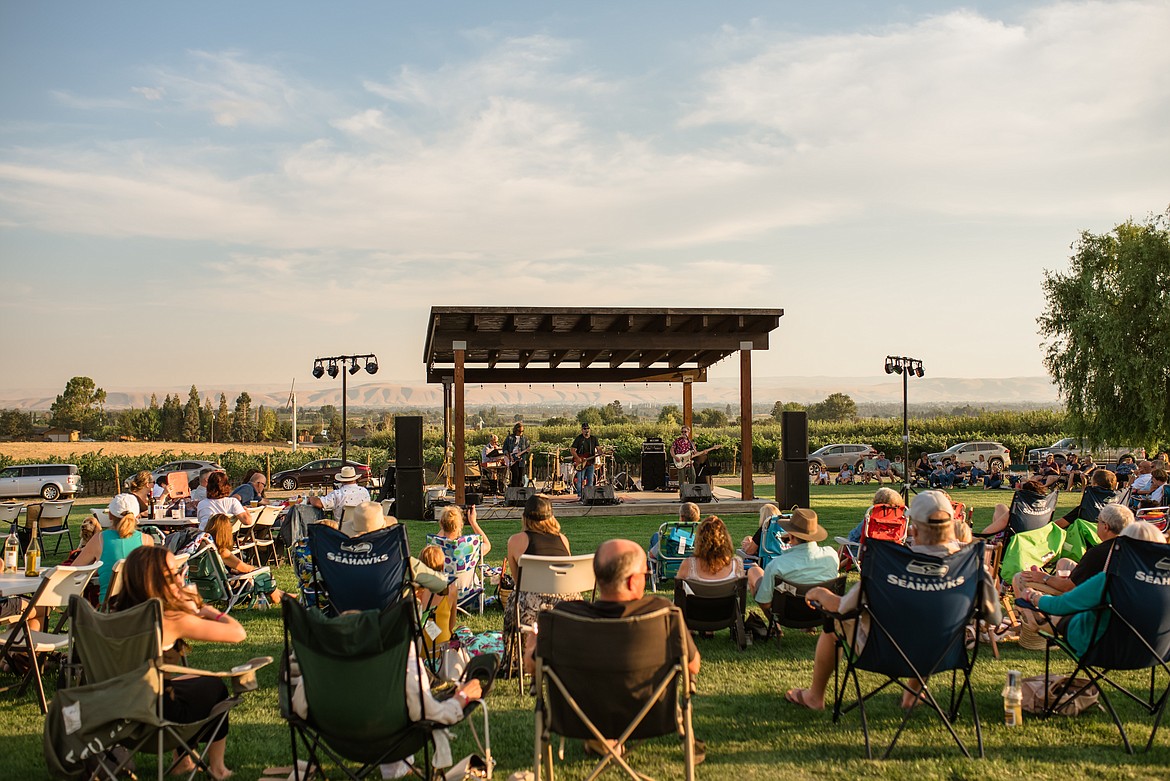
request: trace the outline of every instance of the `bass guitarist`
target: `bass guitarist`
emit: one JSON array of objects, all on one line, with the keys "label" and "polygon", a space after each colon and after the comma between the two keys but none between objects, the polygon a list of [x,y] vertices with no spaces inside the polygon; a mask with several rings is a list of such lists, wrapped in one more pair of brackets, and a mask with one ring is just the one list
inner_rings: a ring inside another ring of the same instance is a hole
[{"label": "bass guitarist", "polygon": [[584,488],[595,484],[595,460],[600,450],[599,440],[591,435],[590,426],[587,422],[581,424],[581,432],[573,441],[570,447],[575,473],[573,478],[575,491],[579,499],[583,496]]},{"label": "bass guitarist", "polygon": [[524,434],[524,426],[522,422],[518,422],[513,426],[512,433],[505,438],[502,448],[508,458],[510,475],[510,487],[526,487],[529,481],[528,476],[529,451],[531,450],[531,445],[528,439]]},{"label": "bass guitarist", "polygon": [[678,472],[680,495],[684,484],[698,482],[694,463],[707,453],[719,448],[721,446],[713,446],[699,452],[691,438],[691,428],[683,425],[680,435],[673,442],[671,446],[671,455]]}]

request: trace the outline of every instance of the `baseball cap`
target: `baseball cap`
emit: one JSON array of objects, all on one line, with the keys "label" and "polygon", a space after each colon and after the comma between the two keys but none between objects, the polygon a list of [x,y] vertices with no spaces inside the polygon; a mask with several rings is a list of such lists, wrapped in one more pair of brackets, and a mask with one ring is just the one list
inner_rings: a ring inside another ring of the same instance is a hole
[{"label": "baseball cap", "polygon": [[[910,506],[909,517],[912,522],[928,524],[940,524],[953,522],[954,514],[953,505],[945,494],[939,491],[930,490],[922,492],[915,496]],[[932,519],[932,516],[940,512],[947,514],[945,519]]]},{"label": "baseball cap", "polygon": [[132,514],[137,515],[140,507],[137,497],[132,494],[124,493],[113,497],[108,506],[108,513],[112,519],[120,518],[128,514]]}]

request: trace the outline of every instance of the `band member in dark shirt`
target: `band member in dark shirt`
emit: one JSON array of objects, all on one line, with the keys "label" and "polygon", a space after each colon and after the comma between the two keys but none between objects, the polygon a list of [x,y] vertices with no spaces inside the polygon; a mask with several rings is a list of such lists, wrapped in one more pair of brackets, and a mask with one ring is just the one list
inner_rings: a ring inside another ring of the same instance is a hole
[{"label": "band member in dark shirt", "polygon": [[512,433],[505,438],[503,443],[502,448],[509,461],[510,483],[511,487],[523,487],[528,485],[528,467],[530,455],[530,442],[523,432],[524,426],[523,422],[518,422],[513,426]]},{"label": "band member in dark shirt", "polygon": [[582,423],[581,432],[573,441],[570,448],[575,470],[574,481],[575,490],[579,498],[583,495],[585,486],[595,485],[595,459],[600,449],[598,438],[592,436],[589,423]]}]

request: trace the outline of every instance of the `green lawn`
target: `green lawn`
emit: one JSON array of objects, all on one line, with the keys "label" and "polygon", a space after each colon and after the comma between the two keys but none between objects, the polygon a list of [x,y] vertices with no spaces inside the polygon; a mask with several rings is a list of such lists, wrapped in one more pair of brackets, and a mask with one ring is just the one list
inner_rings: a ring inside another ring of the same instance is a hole
[{"label": "green lawn", "polygon": [[[1003,728],[1000,691],[1008,668],[1030,675],[1042,672],[1042,654],[1003,645],[1001,661],[994,661],[984,645],[973,681],[984,725],[987,760],[962,760],[945,732],[925,712],[916,715],[891,761],[865,761],[856,714],[835,725],[828,714],[806,712],[782,701],[785,689],[808,684],[815,637],[790,631],[779,651],[773,642],[737,652],[725,631],[698,643],[704,661],[695,702],[695,730],[708,743],[708,759],[699,769],[699,777],[751,779],[796,778],[1012,779],[1026,776],[1049,778],[1165,779],[1170,775],[1170,734],[1163,732],[1153,752],[1130,757],[1121,750],[1116,729],[1105,712],[1043,722],[1028,718],[1021,729]],[[262,672],[262,690],[249,696],[233,714],[227,761],[241,779],[256,779],[265,766],[289,763],[288,732],[278,717],[274,665]],[[0,779],[46,778],[41,749],[42,717],[28,696],[18,702],[11,692],[0,696]],[[493,744],[500,779],[531,764],[533,732],[532,699],[517,695],[514,681],[502,681],[489,698]],[[195,665],[224,669],[253,656],[280,653],[281,629],[278,611],[241,610],[239,616],[250,636],[240,648],[200,644],[190,656]],[[588,552],[604,539],[621,536],[645,543],[665,517],[568,518],[563,525],[575,553]],[[813,505],[831,535],[844,534],[856,523],[872,495],[872,487],[813,487]],[[631,761],[657,778],[682,778],[679,750],[672,740],[639,744]],[[879,739],[890,736],[899,714],[894,693],[877,697],[870,716]],[[1009,497],[1009,492],[955,491],[956,498],[976,507],[976,529],[990,521],[992,505]],[[502,520],[483,524],[495,547],[489,559],[500,562],[508,536],[518,530],[519,522]],[[557,771],[567,778],[582,778],[590,768],[579,746],[570,744]],[[1149,723],[1134,706],[1120,705],[1133,741],[1144,745]],[[725,516],[735,540],[750,532],[757,520],[752,515]],[[469,622],[473,629],[500,628],[502,617],[498,609]],[[411,542],[416,551],[433,524],[410,522]],[[459,757],[472,749],[466,730],[458,730],[454,751]],[[282,587],[294,588],[287,565],[277,573]],[[1078,499],[1072,494],[1061,501],[1061,512]],[[960,734],[970,735],[969,718],[960,722]],[[718,504],[703,508],[718,513]],[[772,487],[761,483],[760,494]]]}]

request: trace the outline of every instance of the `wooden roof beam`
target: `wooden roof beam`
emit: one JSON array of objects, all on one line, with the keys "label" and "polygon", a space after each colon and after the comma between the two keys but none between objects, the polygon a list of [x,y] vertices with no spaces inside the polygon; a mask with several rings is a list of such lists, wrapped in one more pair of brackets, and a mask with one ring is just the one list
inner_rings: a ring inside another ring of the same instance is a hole
[{"label": "wooden roof beam", "polygon": [[555,368],[561,364],[568,354],[568,350],[556,350],[550,351],[549,358],[549,368]]},{"label": "wooden roof beam", "polygon": [[642,353],[639,363],[639,367],[644,369],[649,367],[655,363],[664,359],[670,354],[666,351],[648,351]]},{"label": "wooden roof beam", "polygon": [[[652,382],[681,382],[684,377],[692,377],[695,382],[706,382],[706,371],[702,369],[693,369],[672,370],[665,367],[646,368],[622,367],[614,370],[604,366],[592,368],[573,368],[571,364],[552,369],[537,365],[523,369],[511,367],[491,370],[483,367],[469,367],[465,369],[465,384],[495,384],[514,383],[537,384],[576,383],[594,384]],[[444,374],[450,376],[450,369],[438,369],[428,375],[428,383],[440,383]]]},{"label": "wooden roof beam", "polygon": [[[438,344],[449,344],[452,340],[467,338],[469,350],[571,350],[598,350],[602,351],[621,350],[635,350],[639,351],[708,349],[737,351],[742,340],[751,339],[754,350],[768,349],[769,336],[765,333],[694,333],[687,331],[669,333],[557,332],[544,333],[524,332],[481,332],[473,334],[462,332],[440,332],[435,339]],[[448,348],[434,352],[442,357]]]},{"label": "wooden roof beam", "polygon": [[580,367],[583,369],[587,368],[596,361],[603,351],[601,350],[583,350],[580,359]]},{"label": "wooden roof beam", "polygon": [[623,351],[615,351],[611,353],[609,364],[611,368],[616,368],[628,361],[638,354],[639,350],[625,350]]},{"label": "wooden roof beam", "polygon": [[676,352],[672,354],[668,363],[672,369],[677,369],[687,362],[695,360],[701,351],[695,351],[687,352]]},{"label": "wooden roof beam", "polygon": [[487,365],[489,369],[494,369],[499,361],[501,354],[499,350],[489,350],[488,353]]},{"label": "wooden roof beam", "polygon": [[527,368],[535,353],[535,350],[520,350],[518,358],[518,362],[519,368],[523,369]]}]

